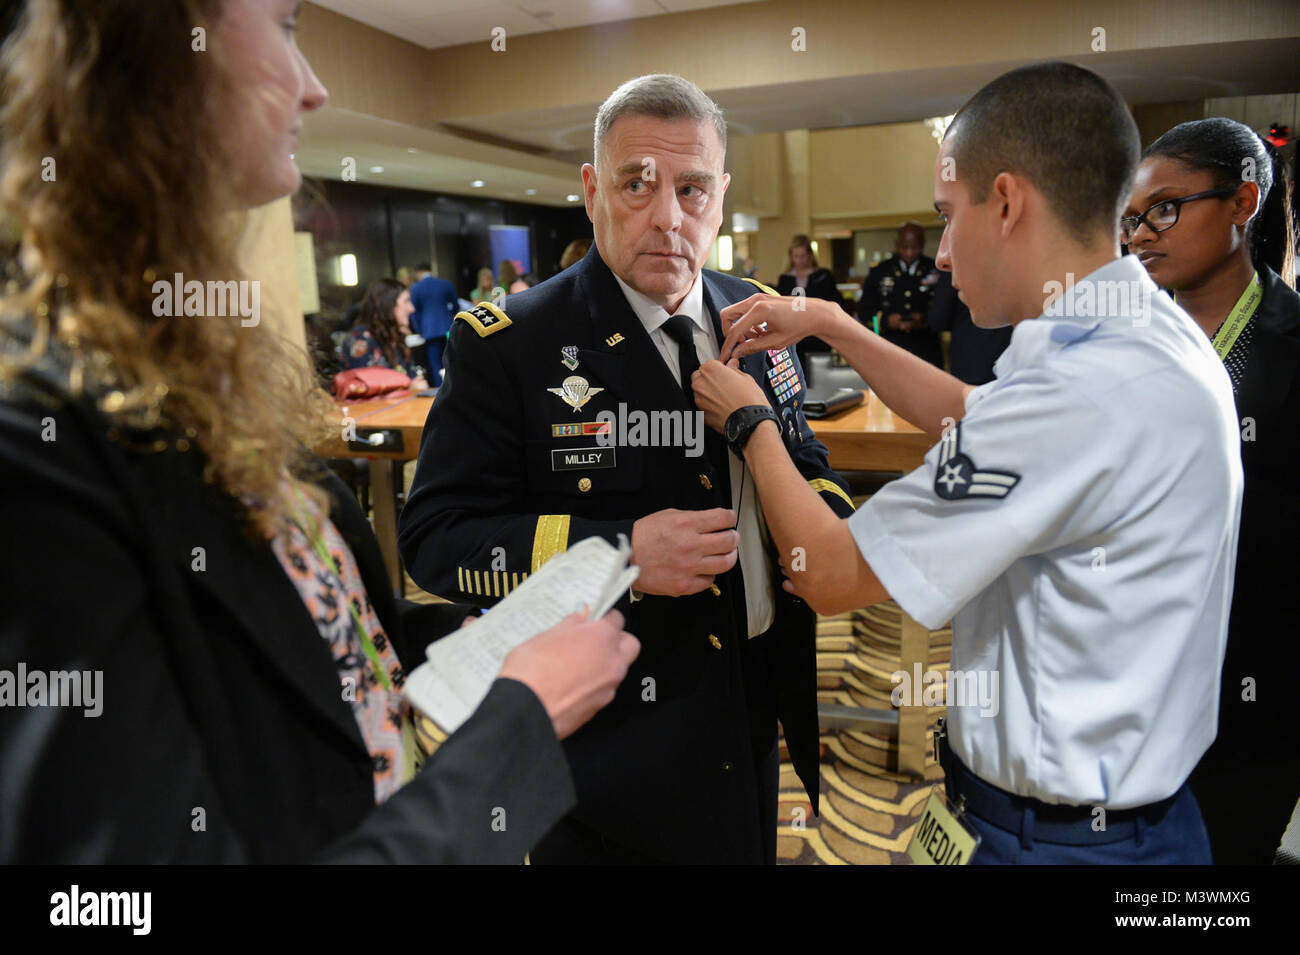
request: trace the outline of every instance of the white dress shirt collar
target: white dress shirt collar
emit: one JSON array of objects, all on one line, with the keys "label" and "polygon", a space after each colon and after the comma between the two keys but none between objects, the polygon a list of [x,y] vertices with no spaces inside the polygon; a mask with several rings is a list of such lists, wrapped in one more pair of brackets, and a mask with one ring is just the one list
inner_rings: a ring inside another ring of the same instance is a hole
[{"label": "white dress shirt collar", "polygon": [[628,302],[648,333],[652,334],[657,330],[671,317],[678,314],[689,316],[702,331],[711,332],[704,313],[702,276],[697,274],[695,281],[676,312],[670,314],[666,309],[633,288],[617,275],[615,277]]}]

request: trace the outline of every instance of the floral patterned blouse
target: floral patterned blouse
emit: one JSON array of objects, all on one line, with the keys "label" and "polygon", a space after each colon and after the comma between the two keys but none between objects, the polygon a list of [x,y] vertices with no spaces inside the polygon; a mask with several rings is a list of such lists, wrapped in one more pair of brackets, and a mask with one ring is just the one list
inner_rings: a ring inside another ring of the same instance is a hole
[{"label": "floral patterned blouse", "polygon": [[351,329],[340,345],[338,354],[341,368],[345,370],[357,368],[374,367],[394,368],[409,377],[415,377],[415,369],[406,367],[400,363],[393,365],[388,361],[379,342],[365,326],[359,325]]},{"label": "floral patterned blouse", "polygon": [[[273,551],[295,587],[332,654],[338,672],[342,697],[349,702],[372,760],[376,803],[382,803],[405,782],[403,726],[408,707],[400,693],[406,677],[368,597],[352,552],[329,518],[321,515],[313,502],[301,501],[309,511],[308,526],[316,528],[334,566],[324,560],[313,545],[311,538],[296,521],[286,534],[271,539]],[[381,665],[392,686],[391,691],[384,688],[363,648],[357,619],[370,636]]]}]

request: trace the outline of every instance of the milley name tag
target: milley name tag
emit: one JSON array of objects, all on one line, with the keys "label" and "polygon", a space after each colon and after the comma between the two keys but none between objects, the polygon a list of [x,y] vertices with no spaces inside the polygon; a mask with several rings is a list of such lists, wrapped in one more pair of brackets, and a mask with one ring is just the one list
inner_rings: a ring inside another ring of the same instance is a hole
[{"label": "milley name tag", "polygon": [[929,865],[960,865],[969,864],[980,840],[979,836],[958,819],[958,815],[945,798],[939,796],[939,790],[936,786],[931,791],[920,821],[914,830],[907,852],[914,864]]},{"label": "milley name tag", "polygon": [[612,468],[616,466],[615,447],[585,447],[583,448],[564,448],[552,450],[552,471],[583,469]]}]

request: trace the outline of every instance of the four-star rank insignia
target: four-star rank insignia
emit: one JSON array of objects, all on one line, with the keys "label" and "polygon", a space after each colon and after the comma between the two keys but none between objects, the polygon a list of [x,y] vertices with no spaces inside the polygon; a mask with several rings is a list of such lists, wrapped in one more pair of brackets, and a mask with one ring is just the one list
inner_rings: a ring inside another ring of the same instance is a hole
[{"label": "four-star rank insignia", "polygon": [[946,433],[940,442],[940,450],[934,485],[936,495],[945,500],[958,500],[970,497],[1004,498],[1019,482],[1021,476],[1010,472],[978,469],[972,459],[960,451],[960,439],[961,423],[959,422]]},{"label": "four-star rank insignia", "polygon": [[478,304],[471,311],[459,311],[454,318],[467,322],[476,332],[479,336],[485,338],[509,327],[512,323],[510,318],[495,304],[486,301]]},{"label": "four-star rank insignia", "polygon": [[579,410],[593,397],[605,389],[601,387],[591,387],[585,378],[576,375],[565,378],[560,388],[548,388],[547,391],[559,397],[575,411]]}]

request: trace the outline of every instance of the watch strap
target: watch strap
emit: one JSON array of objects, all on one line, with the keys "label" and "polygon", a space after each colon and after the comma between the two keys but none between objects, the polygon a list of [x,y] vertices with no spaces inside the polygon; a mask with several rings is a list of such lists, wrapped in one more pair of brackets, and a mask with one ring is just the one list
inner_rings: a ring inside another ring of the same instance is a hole
[{"label": "watch strap", "polygon": [[737,434],[734,440],[728,437],[727,441],[729,448],[739,456],[756,428],[765,420],[771,420],[779,425],[779,418],[769,405],[752,405],[736,409],[728,419],[728,425],[736,418],[736,429],[724,427],[724,434],[735,430]]}]

